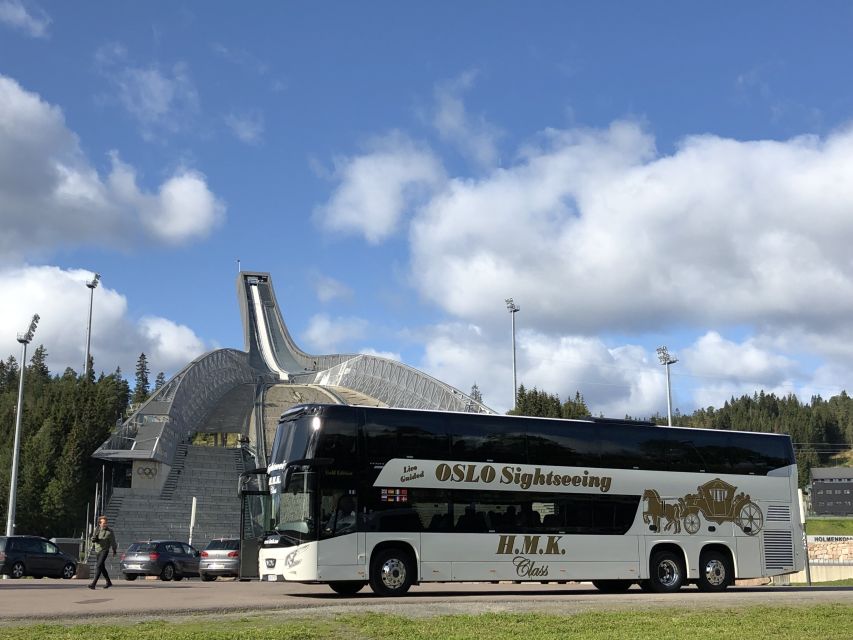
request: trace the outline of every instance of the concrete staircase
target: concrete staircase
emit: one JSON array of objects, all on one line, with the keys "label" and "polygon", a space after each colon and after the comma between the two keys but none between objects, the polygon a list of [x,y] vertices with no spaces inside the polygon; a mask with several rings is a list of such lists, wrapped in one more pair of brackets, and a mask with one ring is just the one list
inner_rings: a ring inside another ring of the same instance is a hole
[{"label": "concrete staircase", "polygon": [[167,500],[171,500],[177,488],[179,478],[182,473],[184,468],[189,445],[181,443],[177,446],[173,465],[161,491],[161,498]]},{"label": "concrete staircase", "polygon": [[114,558],[110,556],[107,567],[112,579],[121,579],[119,564],[121,553],[133,542],[155,539],[169,539],[188,542],[193,495],[197,498],[196,522],[192,538],[192,545],[200,551],[213,538],[239,535],[241,505],[238,493],[238,477],[247,468],[242,449],[184,445],[180,445],[173,467],[160,495],[136,495],[129,489],[116,489],[109,503],[107,513],[118,542],[119,554]]}]

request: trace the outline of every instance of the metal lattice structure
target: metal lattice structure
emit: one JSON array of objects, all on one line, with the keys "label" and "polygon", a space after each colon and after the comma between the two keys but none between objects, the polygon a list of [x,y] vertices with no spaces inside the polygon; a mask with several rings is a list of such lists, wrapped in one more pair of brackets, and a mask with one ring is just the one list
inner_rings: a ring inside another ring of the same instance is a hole
[{"label": "metal lattice structure", "polygon": [[[495,413],[491,409],[451,386],[400,362],[372,355],[356,354],[311,355],[301,350],[292,339],[282,317],[269,273],[242,272],[238,275],[237,290],[244,332],[245,351],[219,349],[199,357],[184,368],[127,419],[95,453],[95,457],[110,460],[150,460],[171,465],[177,445],[199,431],[211,431],[210,422],[216,423],[214,412],[222,409],[222,399],[242,385],[251,385],[253,389],[261,389],[270,384],[295,384],[348,389],[392,407]],[[228,425],[231,432],[249,430],[248,420]],[[329,397],[343,400],[340,395],[329,390]]]},{"label": "metal lattice structure", "polygon": [[249,366],[247,353],[232,349],[219,349],[200,356],[185,367],[147,401],[137,408],[127,420],[119,426],[105,443],[94,452],[94,457],[109,460],[149,460],[171,463],[177,444],[186,440],[198,430],[222,396],[238,385],[255,383],[263,374]]}]

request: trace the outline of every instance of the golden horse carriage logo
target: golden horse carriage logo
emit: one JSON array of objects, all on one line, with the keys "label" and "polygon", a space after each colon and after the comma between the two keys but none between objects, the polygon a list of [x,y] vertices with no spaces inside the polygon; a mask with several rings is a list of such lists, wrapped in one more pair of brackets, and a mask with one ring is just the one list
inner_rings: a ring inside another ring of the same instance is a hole
[{"label": "golden horse carriage logo", "polygon": [[699,513],[708,521],[720,524],[724,522],[734,522],[747,535],[756,535],[763,527],[763,515],[761,510],[744,491],[735,495],[737,487],[717,478],[697,487],[696,494],[688,494],[675,500],[663,500],[655,489],[646,489],[642,497],[646,505],[643,515],[644,522],[652,526],[656,531],[660,531],[661,520],[665,521],[664,531],[672,530],[676,534],[680,533],[682,526],[691,535],[699,531],[701,523]]}]

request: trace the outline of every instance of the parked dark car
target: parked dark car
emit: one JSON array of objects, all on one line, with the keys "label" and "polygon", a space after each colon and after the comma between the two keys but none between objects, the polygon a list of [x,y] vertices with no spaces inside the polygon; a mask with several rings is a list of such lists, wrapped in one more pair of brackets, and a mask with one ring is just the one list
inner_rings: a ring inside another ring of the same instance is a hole
[{"label": "parked dark car", "polygon": [[47,577],[70,579],[76,574],[77,563],[75,559],[62,551],[53,543],[43,537],[24,535],[0,536],[0,574],[5,574],[13,578],[21,578],[25,576],[30,576],[38,578]]},{"label": "parked dark car", "polygon": [[197,577],[199,565],[199,552],[190,545],[177,541],[154,540],[156,541],[138,542],[132,543],[121,556],[120,568],[126,580],[134,580],[139,576],[157,576],[164,581],[174,580],[179,581],[186,577]]},{"label": "parked dark car", "polygon": [[204,581],[214,581],[218,576],[229,577],[237,577],[239,572],[239,559],[240,540],[235,538],[224,538],[210,541],[201,554],[199,569],[200,578]]}]

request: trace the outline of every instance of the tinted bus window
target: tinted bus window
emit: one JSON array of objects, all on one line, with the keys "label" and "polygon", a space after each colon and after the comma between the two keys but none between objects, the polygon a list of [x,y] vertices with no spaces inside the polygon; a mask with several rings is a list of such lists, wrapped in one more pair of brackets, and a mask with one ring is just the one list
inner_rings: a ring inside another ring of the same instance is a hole
[{"label": "tinted bus window", "polygon": [[693,438],[693,432],[678,430],[665,430],[666,448],[665,452],[666,470],[684,472],[707,472],[710,467],[701,454]]},{"label": "tinted bus window", "polygon": [[766,475],[769,471],[786,466],[793,463],[786,438],[768,437],[757,434],[730,434],[728,451],[730,463],[734,473],[753,473],[757,475]]},{"label": "tinted bus window", "polygon": [[[548,493],[526,493],[486,491],[451,491],[452,521],[452,531],[470,533],[559,533],[583,535],[623,535],[634,523],[641,496],[609,495],[572,495]],[[446,530],[447,522],[442,520],[442,529],[429,527],[428,530]]]},{"label": "tinted bus window", "polygon": [[599,426],[592,423],[546,421],[530,421],[528,432],[528,444],[529,462],[537,464],[564,466],[595,467],[601,466],[600,459]]},{"label": "tinted bus window", "polygon": [[450,525],[448,492],[444,490],[422,489],[408,489],[405,493],[381,488],[371,487],[365,491],[364,505],[365,509],[365,530],[381,532],[392,531],[415,532],[419,531],[446,532],[454,530]]},{"label": "tinted bus window", "polygon": [[449,428],[451,435],[451,459],[470,461],[513,462],[523,462],[527,461],[526,438],[524,422],[485,416],[464,416],[456,421],[451,417]]},{"label": "tinted bus window", "polygon": [[324,418],[318,442],[316,456],[332,458],[335,462],[335,466],[355,467],[357,449],[356,445],[357,428],[354,421],[346,422],[334,419]]},{"label": "tinted bus window", "polygon": [[364,427],[366,457],[369,462],[383,462],[395,458],[446,459],[450,451],[444,418],[441,414],[421,414],[413,412],[389,412],[381,411],[369,411]]},{"label": "tinted bus window", "polygon": [[661,470],[666,468],[666,456],[667,444],[665,432],[655,427],[628,426],[621,424],[598,423],[601,440],[601,467],[633,469]]}]

